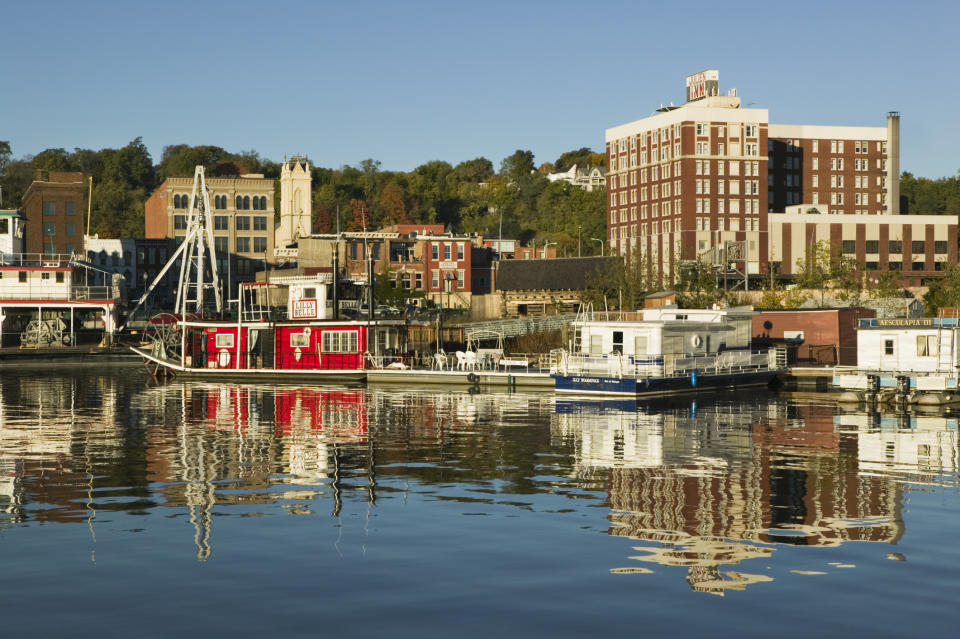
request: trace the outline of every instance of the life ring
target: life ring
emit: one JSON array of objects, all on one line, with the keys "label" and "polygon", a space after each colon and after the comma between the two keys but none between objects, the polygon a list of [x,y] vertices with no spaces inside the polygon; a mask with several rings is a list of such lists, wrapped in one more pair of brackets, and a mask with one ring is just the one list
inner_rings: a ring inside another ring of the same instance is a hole
[{"label": "life ring", "polygon": [[299,346],[294,351],[294,357],[295,361],[299,363],[302,357],[302,350]]},{"label": "life ring", "polygon": [[479,377],[474,372],[470,372],[466,377],[466,379],[469,383],[473,384],[477,384],[479,381]]},{"label": "life ring", "polygon": [[700,335],[693,335],[691,338],[691,343],[694,348],[700,348],[702,344],[702,339]]},{"label": "life ring", "polygon": [[309,336],[311,333],[311,328],[308,326],[303,329],[303,334]]},{"label": "life ring", "polygon": [[230,363],[231,355],[229,351],[225,349],[220,349],[217,356],[217,360],[219,368],[227,368]]}]

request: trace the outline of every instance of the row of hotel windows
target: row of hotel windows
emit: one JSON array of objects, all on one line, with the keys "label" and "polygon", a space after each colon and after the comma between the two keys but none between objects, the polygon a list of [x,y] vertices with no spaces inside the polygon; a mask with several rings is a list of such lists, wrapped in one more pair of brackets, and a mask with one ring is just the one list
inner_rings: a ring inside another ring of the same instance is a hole
[{"label": "row of hotel windows", "polygon": [[[235,240],[235,250],[239,253],[263,253],[267,251],[268,243],[268,238],[264,236],[238,236]],[[229,250],[229,238],[225,236],[214,236],[214,247],[217,252],[226,254]],[[177,245],[183,242],[185,238],[184,236],[176,236],[174,240]]]},{"label": "row of hotel windows", "polygon": [[[55,222],[43,222],[43,235],[50,237],[57,235],[57,226]],[[64,224],[64,236],[71,237],[76,235],[76,226],[73,222]]]},{"label": "row of hotel windows", "polygon": [[[926,243],[924,240],[913,240],[911,243],[912,255],[925,255]],[[879,253],[879,240],[865,240],[865,254],[875,254]],[[888,254],[902,254],[902,241],[898,240],[888,240]],[[856,240],[842,240],[842,251],[846,254],[856,254]],[[946,254],[948,251],[948,241],[934,241],[934,253],[939,254]]]},{"label": "row of hotel windows", "polygon": [[[121,257],[120,251],[114,251],[109,254],[104,250],[98,252],[88,251],[87,258],[90,263],[98,263],[102,266],[111,266],[115,267],[120,266],[132,265],[131,256],[131,251],[124,251]],[[151,264],[155,265],[165,263],[167,258],[167,251],[165,247],[150,247],[149,249],[140,247],[137,251],[137,265],[141,265]],[[150,259],[147,263],[148,253]]]},{"label": "row of hotel windows", "polygon": [[[42,201],[42,214],[45,216],[52,216],[56,214],[56,203],[53,201]],[[72,201],[64,202],[64,214],[70,216],[75,215],[76,209],[76,204]]]},{"label": "row of hotel windows", "polygon": [[[644,132],[638,135],[619,139],[616,143],[611,145],[611,149],[617,149],[621,154],[627,151],[628,145],[631,150],[636,148],[638,143],[642,147],[652,144],[668,143],[672,131],[674,140],[681,137],[681,124],[676,124],[671,127]],[[709,122],[696,122],[695,127],[695,134],[699,137],[708,136],[715,131],[718,137],[725,138],[728,131],[726,125],[711,126]],[[743,127],[746,138],[756,138],[759,133],[759,124],[744,124]],[[740,138],[740,124],[729,124],[729,138]]]},{"label": "row of hotel windows", "polygon": [[[253,210],[267,210],[267,200],[266,196],[241,196],[237,195],[235,201],[235,208],[238,210],[250,210],[252,205]],[[173,209],[184,209],[189,208],[190,196],[186,195],[175,194],[173,198]],[[214,209],[227,209],[227,195],[216,195],[214,198]]]},{"label": "row of hotel windows", "polygon": [[[238,215],[234,217],[236,230],[241,231],[246,231],[251,230],[251,216],[252,218],[252,229],[256,231],[262,231],[267,230],[267,216],[256,216]],[[229,230],[229,223],[230,217],[225,215],[214,216],[214,230]],[[187,227],[187,215],[174,215],[174,230],[185,230]]]},{"label": "row of hotel windows", "polygon": [[[440,260],[441,250],[443,255],[443,260],[448,261],[453,260],[453,251],[455,245],[456,251],[456,262],[465,260],[466,242],[450,243],[445,243],[435,242],[431,244],[431,256],[433,260]],[[358,242],[351,242],[349,248],[351,260],[366,259],[366,253],[362,248],[364,243]],[[369,242],[372,259],[376,260],[380,260],[380,242]],[[391,260],[397,261],[395,255],[391,255]]]},{"label": "row of hotel windows", "polygon": [[[418,272],[416,273],[403,273],[401,277],[396,280],[391,280],[391,287],[395,288],[399,287],[405,289],[423,289],[423,274]],[[451,289],[461,290],[465,289],[465,269],[456,269],[456,279],[451,278]],[[439,270],[432,270],[431,283],[432,289],[437,290],[441,288],[441,275]]]}]

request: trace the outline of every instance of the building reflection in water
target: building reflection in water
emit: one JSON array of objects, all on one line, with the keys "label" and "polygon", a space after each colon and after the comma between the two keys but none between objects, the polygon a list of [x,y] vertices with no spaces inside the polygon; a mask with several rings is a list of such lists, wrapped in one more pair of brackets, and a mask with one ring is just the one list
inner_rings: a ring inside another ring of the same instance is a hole
[{"label": "building reflection in water", "polygon": [[692,589],[721,595],[727,590],[740,590],[753,583],[772,580],[769,575],[721,569],[745,564],[747,560],[768,557],[783,545],[832,546],[851,541],[895,543],[902,535],[902,473],[926,475],[932,481],[942,473],[957,471],[957,423],[952,417],[885,418],[864,414],[837,415],[836,406],[764,398],[763,403],[721,402],[650,407],[604,403],[558,402],[552,435],[575,447],[575,474],[586,481],[604,477],[608,487],[610,534],[643,541],[634,565],[613,569],[618,573],[650,573],[649,565],[686,566]]},{"label": "building reflection in water", "polygon": [[[214,506],[235,506],[248,509],[263,504],[280,503],[288,514],[313,514],[310,505],[318,496],[331,495],[333,516],[339,515],[342,507],[342,482],[345,467],[352,476],[366,476],[367,503],[374,503],[373,457],[369,439],[365,395],[359,390],[300,387],[263,387],[244,385],[210,386],[176,383],[154,388],[143,396],[152,406],[152,413],[162,413],[171,406],[181,414],[163,417],[176,431],[176,456],[166,449],[167,434],[155,430],[158,441],[148,449],[157,453],[148,460],[148,469],[157,481],[163,482],[164,506],[187,507],[199,561],[211,557],[211,537]],[[278,483],[285,489],[278,491],[271,488]]]}]

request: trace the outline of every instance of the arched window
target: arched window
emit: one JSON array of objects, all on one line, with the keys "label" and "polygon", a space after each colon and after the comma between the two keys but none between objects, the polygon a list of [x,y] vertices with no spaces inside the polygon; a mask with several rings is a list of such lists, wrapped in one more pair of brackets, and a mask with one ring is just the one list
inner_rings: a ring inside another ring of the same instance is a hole
[{"label": "arched window", "polygon": [[243,209],[245,210],[249,210],[250,208],[250,197],[248,196],[244,196],[243,199]]},{"label": "arched window", "polygon": [[299,214],[303,212],[303,194],[302,189],[298,188],[295,191],[294,195],[293,214]]},{"label": "arched window", "polygon": [[180,201],[181,199],[179,194],[175,194],[173,200],[173,206],[176,210],[180,208]]},{"label": "arched window", "polygon": [[259,197],[255,196],[254,196],[252,200],[253,207],[254,211],[259,209]]},{"label": "arched window", "polygon": [[260,199],[260,210],[266,210],[267,202],[267,200],[266,196],[261,196]]},{"label": "arched window", "polygon": [[124,251],[123,255],[124,263],[127,264],[131,264],[131,252],[129,251]]},{"label": "arched window", "polygon": [[99,254],[99,258],[100,264],[105,265],[106,265],[107,261],[107,254],[105,250],[101,250]]},{"label": "arched window", "polygon": [[238,195],[236,197],[235,208],[238,210],[242,209],[242,197]]}]

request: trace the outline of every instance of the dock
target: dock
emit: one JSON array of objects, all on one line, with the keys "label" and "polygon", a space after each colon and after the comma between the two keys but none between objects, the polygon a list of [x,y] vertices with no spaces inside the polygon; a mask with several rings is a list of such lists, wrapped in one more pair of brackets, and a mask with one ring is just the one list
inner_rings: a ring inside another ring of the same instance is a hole
[{"label": "dock", "polygon": [[466,370],[370,369],[366,371],[367,383],[371,385],[444,386],[491,388],[503,389],[552,390],[555,383],[548,370],[518,371]]}]

